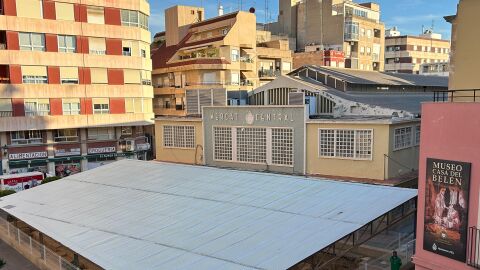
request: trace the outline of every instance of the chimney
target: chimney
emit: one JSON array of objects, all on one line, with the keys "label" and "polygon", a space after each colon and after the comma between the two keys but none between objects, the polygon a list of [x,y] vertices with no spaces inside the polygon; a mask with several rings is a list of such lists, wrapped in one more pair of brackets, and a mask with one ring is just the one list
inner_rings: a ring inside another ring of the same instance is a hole
[{"label": "chimney", "polygon": [[218,16],[220,16],[224,15],[224,9],[222,5],[219,5],[218,10]]}]

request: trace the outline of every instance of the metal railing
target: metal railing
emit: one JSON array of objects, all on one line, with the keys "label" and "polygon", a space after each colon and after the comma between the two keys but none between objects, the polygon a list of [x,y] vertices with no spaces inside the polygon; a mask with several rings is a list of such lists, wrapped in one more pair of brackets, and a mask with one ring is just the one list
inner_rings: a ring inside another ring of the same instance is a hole
[{"label": "metal railing", "polygon": [[281,75],[281,72],[278,70],[259,70],[258,73],[260,78],[267,77],[277,77]]},{"label": "metal railing", "polygon": [[42,264],[48,269],[57,270],[80,270],[80,269],[56,253],[37,241],[3,218],[0,218],[0,239],[7,243],[24,256],[28,258],[34,263]]},{"label": "metal railing", "polygon": [[453,102],[457,101],[466,102],[480,102],[480,89],[464,89],[460,90],[450,90],[438,91],[434,91],[434,102]]},{"label": "metal railing", "polygon": [[474,227],[470,227],[468,231],[467,246],[467,264],[477,269],[480,269],[480,231],[478,228]]}]

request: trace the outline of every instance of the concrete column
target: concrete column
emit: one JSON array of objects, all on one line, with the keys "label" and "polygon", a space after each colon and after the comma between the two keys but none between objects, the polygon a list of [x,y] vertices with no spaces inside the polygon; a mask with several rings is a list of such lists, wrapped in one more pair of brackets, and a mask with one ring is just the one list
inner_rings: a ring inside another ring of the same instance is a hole
[{"label": "concrete column", "polygon": [[[88,136],[87,129],[80,129],[80,134],[79,132],[81,147],[81,152],[83,157],[86,157],[87,153],[87,143]],[[87,171],[88,169],[88,165],[87,167],[88,161],[87,159],[83,159],[80,161],[81,171]]]},{"label": "concrete column", "polygon": [[[0,133],[0,145],[0,151],[2,151],[1,170],[0,175],[9,172],[8,157],[8,152],[4,150],[7,150],[3,148],[1,148],[2,147],[7,145],[7,133],[5,132],[2,133]],[[4,154],[6,153],[7,155]]]},{"label": "concrete column", "polygon": [[[51,130],[47,130],[46,133],[46,138],[47,148],[48,158],[54,158],[54,142],[53,133]],[[55,163],[53,162],[48,162],[47,165],[47,170],[48,174],[53,175],[55,175]]]},{"label": "concrete column", "polygon": [[55,175],[55,163],[53,162],[48,162],[47,164],[47,168],[48,174],[53,175]]},{"label": "concrete column", "polygon": [[83,171],[87,171],[88,169],[88,160],[86,159],[82,159],[80,162],[81,168],[82,173]]},{"label": "concrete column", "polygon": [[87,143],[86,145],[87,139],[87,129],[80,129],[80,134],[81,150],[82,155],[87,155]]}]

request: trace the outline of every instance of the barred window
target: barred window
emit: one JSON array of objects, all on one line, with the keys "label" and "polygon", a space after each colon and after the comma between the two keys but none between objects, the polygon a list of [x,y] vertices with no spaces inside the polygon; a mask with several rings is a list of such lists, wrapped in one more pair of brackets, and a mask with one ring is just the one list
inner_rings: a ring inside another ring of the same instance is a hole
[{"label": "barred window", "polygon": [[353,130],[337,130],[336,147],[336,157],[352,158],[354,157],[355,137],[355,131]]},{"label": "barred window", "polygon": [[335,130],[320,130],[320,156],[329,157],[334,157],[335,155]]},{"label": "barred window", "polygon": [[319,155],[322,157],[331,157],[351,159],[372,159],[373,131],[371,130],[365,130],[323,129],[319,129]]},{"label": "barred window", "polygon": [[266,148],[267,144],[266,135],[266,128],[237,128],[237,160],[242,162],[257,163],[266,163],[267,159],[267,153]]},{"label": "barred window", "polygon": [[281,165],[293,165],[293,130],[289,128],[273,128],[272,131],[272,164]]},{"label": "barred window", "polygon": [[394,130],[394,150],[398,150],[410,147],[412,146],[412,127],[401,127],[403,128],[398,128]]},{"label": "barred window", "polygon": [[232,159],[232,128],[228,127],[214,127],[214,159],[217,160],[224,160],[231,161]]},{"label": "barred window", "polygon": [[421,130],[421,126],[419,124],[417,127],[416,125],[415,140],[415,145],[420,145]]},{"label": "barred window", "polygon": [[164,147],[179,148],[195,148],[195,126],[163,126],[163,137]]},{"label": "barred window", "polygon": [[356,133],[355,138],[356,148],[355,146],[356,152],[356,157],[360,159],[370,159],[372,156],[372,131],[370,130],[358,130],[354,133]]}]

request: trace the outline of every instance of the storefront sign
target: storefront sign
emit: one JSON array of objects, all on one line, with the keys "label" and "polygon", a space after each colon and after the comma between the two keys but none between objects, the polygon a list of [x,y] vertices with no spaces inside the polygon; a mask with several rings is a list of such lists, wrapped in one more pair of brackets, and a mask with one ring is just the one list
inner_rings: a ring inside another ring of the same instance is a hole
[{"label": "storefront sign", "polygon": [[97,154],[108,153],[112,153],[116,152],[116,147],[101,147],[97,148],[88,148],[88,154]]},{"label": "storefront sign", "polygon": [[81,151],[80,148],[71,148],[67,149],[56,149],[55,152],[55,156],[58,157],[73,156],[77,156],[81,155]]},{"label": "storefront sign", "polygon": [[148,143],[144,143],[142,144],[136,144],[137,151],[145,151],[150,149],[150,144]]},{"label": "storefront sign", "polygon": [[48,154],[47,151],[41,151],[43,152],[38,152],[20,153],[13,153],[9,154],[9,159],[12,160],[32,159],[48,158]]},{"label": "storefront sign", "polygon": [[[295,122],[294,118],[293,113],[277,113],[273,112],[263,113],[253,113],[249,110],[243,117],[246,123],[250,125],[254,124],[256,122],[267,122],[271,123],[280,122]],[[232,113],[212,112],[210,115],[210,120],[218,122],[231,121],[238,121],[241,116],[238,112]]]},{"label": "storefront sign", "polygon": [[424,240],[423,249],[458,261],[465,262],[466,258],[466,249],[469,199],[469,191],[471,167],[471,163],[433,159],[427,158],[427,173],[426,178],[425,201]]}]

